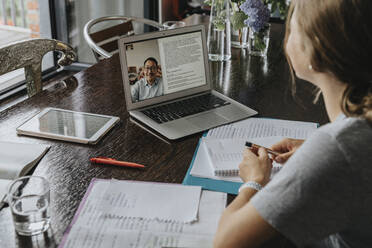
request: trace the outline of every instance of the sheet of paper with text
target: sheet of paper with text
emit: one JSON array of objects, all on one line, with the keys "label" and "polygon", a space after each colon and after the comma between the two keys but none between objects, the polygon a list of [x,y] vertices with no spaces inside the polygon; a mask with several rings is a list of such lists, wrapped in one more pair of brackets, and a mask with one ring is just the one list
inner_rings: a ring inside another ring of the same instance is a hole
[{"label": "sheet of paper with text", "polygon": [[204,85],[206,84],[205,70],[204,65],[202,45],[202,41],[200,32],[185,34],[158,39],[158,43],[162,69],[164,88],[164,92],[165,94],[177,92],[181,90],[187,89]]},{"label": "sheet of paper with text", "polygon": [[162,221],[179,222],[191,222],[197,220],[197,216],[201,191],[201,187],[197,186],[186,186],[179,184],[175,184],[148,182],[130,181],[118,180],[112,179],[104,195],[104,199],[100,204],[100,210],[104,213],[112,217],[138,217],[146,219],[157,219]]},{"label": "sheet of paper with text", "polygon": [[92,183],[86,194],[89,196],[84,198],[70,226],[66,232],[59,247],[62,248],[86,248],[90,247],[101,248],[126,248],[124,247],[137,248],[187,247],[203,248],[212,247],[213,238],[216,231],[219,219],[226,205],[227,194],[218,192],[206,191],[202,191],[200,201],[197,221],[191,223],[173,222],[168,222],[151,219],[135,218],[131,217],[119,218],[111,218],[100,211],[102,202],[104,198],[105,193],[110,186],[110,180],[103,180],[97,179]]}]

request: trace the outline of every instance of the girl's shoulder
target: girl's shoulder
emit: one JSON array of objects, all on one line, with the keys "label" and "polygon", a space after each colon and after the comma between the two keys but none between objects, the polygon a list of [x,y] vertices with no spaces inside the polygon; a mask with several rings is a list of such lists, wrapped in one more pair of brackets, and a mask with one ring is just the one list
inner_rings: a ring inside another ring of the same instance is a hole
[{"label": "girl's shoulder", "polygon": [[340,118],[334,122],[325,125],[319,128],[317,131],[325,134],[331,137],[332,142],[334,142],[333,145],[337,146],[349,161],[349,162],[361,159],[364,161],[368,160],[372,162],[372,127],[367,120],[362,118],[348,117],[343,117],[345,118]]},{"label": "girl's shoulder", "polygon": [[368,121],[362,118],[350,117],[340,116],[336,121],[327,124],[323,126],[318,129],[319,132],[324,132],[328,134],[337,140],[345,138],[350,139],[372,139],[372,126],[368,122]]}]

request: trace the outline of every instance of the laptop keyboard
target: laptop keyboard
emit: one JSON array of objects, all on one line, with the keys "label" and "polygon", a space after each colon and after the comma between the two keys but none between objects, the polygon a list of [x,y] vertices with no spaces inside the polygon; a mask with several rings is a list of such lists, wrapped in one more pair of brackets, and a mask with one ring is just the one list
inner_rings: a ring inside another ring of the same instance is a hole
[{"label": "laptop keyboard", "polygon": [[224,100],[214,95],[210,94],[207,94],[198,96],[179,101],[178,101],[148,109],[140,111],[150,118],[158,123],[163,123],[174,120],[184,117],[202,112],[230,104],[230,102]]}]

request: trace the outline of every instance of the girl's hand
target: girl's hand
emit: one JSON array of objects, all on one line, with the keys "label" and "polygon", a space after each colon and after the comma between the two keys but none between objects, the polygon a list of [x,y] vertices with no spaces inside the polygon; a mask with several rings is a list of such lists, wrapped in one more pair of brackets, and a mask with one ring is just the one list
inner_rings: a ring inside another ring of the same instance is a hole
[{"label": "girl's hand", "polygon": [[270,180],[270,176],[272,167],[272,162],[269,157],[268,154],[264,148],[258,148],[257,155],[252,151],[250,149],[246,148],[243,153],[243,161],[239,165],[239,175],[244,182],[250,181],[254,181],[258,183],[263,186]]},{"label": "girl's hand", "polygon": [[294,139],[286,138],[275,144],[270,148],[273,150],[281,153],[283,153],[273,158],[276,162],[281,163],[285,163],[299,147],[303,144],[304,140]]}]

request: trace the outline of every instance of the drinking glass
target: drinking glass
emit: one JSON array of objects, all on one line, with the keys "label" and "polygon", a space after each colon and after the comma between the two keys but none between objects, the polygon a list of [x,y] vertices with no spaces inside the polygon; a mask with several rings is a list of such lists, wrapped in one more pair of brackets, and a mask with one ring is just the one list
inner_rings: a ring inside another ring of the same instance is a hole
[{"label": "drinking glass", "polygon": [[236,30],[233,29],[231,32],[231,46],[237,48],[247,48],[248,46],[248,40],[249,28],[247,27],[243,27],[243,28]]},{"label": "drinking glass", "polygon": [[248,46],[249,54],[255,56],[266,57],[267,55],[269,45],[270,33],[270,29],[271,25],[268,23],[258,32],[254,32],[252,28],[249,31],[249,41]]},{"label": "drinking glass", "polygon": [[50,192],[49,183],[45,178],[38,176],[24,176],[26,177],[21,177],[13,181],[9,187],[8,192],[8,201],[12,213],[15,229],[18,234],[28,236],[35,235],[44,232],[49,228],[50,220],[49,210]]},{"label": "drinking glass", "polygon": [[216,61],[225,61],[230,60],[231,56],[231,32],[230,21],[231,1],[227,0],[213,0],[212,3],[210,18],[207,41],[209,60]]}]

